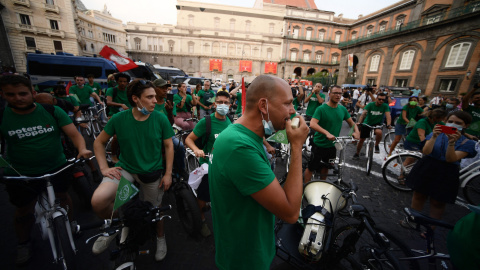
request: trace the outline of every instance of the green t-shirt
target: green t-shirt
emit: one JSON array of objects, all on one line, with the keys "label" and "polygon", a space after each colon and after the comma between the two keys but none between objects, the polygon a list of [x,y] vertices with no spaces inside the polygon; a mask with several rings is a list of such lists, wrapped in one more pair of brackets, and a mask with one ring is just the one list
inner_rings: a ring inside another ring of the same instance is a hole
[{"label": "green t-shirt", "polygon": [[67,95],[69,96],[61,97],[55,96],[55,98],[65,100],[69,102],[74,106],[79,106],[79,103],[75,97],[71,96]]},{"label": "green t-shirt", "polygon": [[472,117],[472,122],[469,127],[469,128],[466,129],[466,133],[476,136],[480,136],[480,108],[474,107],[476,106],[469,105],[464,111],[469,113]]},{"label": "green t-shirt", "polygon": [[294,107],[295,110],[295,112],[300,104],[300,101],[299,103],[298,98],[294,98],[293,102],[292,103]]},{"label": "green t-shirt", "polygon": [[[215,92],[211,89],[207,90],[209,91],[204,91],[203,89],[199,91],[198,96],[199,98],[200,96],[200,101],[203,105],[208,106],[209,106],[214,103],[215,99]],[[202,107],[201,109],[203,109]]]},{"label": "green t-shirt", "polygon": [[187,94],[186,97],[185,103],[184,103],[182,108],[178,108],[177,105],[181,103],[181,101],[183,98],[179,94],[175,94],[173,99],[174,107],[175,107],[177,112],[187,112],[191,111],[187,109],[188,104],[190,104],[190,109],[192,106],[191,104],[192,100],[192,96]]},{"label": "green t-shirt", "polygon": [[246,269],[250,270],[261,269],[269,269],[275,254],[275,241],[274,230],[275,220],[274,215],[252,198],[251,195],[265,188],[274,181],[275,176],[271,169],[270,164],[263,146],[263,139],[242,125],[238,124],[232,124],[217,137],[214,145],[212,162],[209,168],[209,185],[211,198],[213,227],[215,238],[215,260],[219,269]]},{"label": "green t-shirt", "polygon": [[364,109],[368,112],[366,118],[363,123],[372,126],[382,123],[383,117],[385,113],[386,112],[390,112],[390,110],[388,104],[384,103],[379,106],[377,106],[375,102],[370,102],[372,103],[367,104]]},{"label": "green t-shirt", "polygon": [[[351,117],[348,112],[346,108],[342,105],[338,104],[337,108],[332,108],[326,103],[319,106],[315,111],[313,118],[319,120],[318,125],[329,132],[336,137],[339,136],[342,126],[343,121],[348,119]],[[314,135],[314,142],[318,147],[327,148],[334,147],[333,141],[328,140],[325,135],[317,131]]]},{"label": "green t-shirt", "polygon": [[[314,114],[318,106],[322,105],[321,104],[316,96],[317,95],[312,95],[312,96],[309,101],[308,104],[305,114],[308,116],[312,117]],[[325,101],[325,96],[323,93],[319,93],[320,97],[324,99]]]},{"label": "green t-shirt", "polygon": [[407,119],[415,119],[417,115],[423,113],[423,109],[421,107],[417,106],[413,107],[413,108],[408,104],[407,104],[402,108],[402,112],[399,116],[397,123],[404,125],[408,124],[406,123],[402,116],[404,110],[405,111],[407,112],[406,115]]},{"label": "green t-shirt", "polygon": [[91,85],[88,83],[87,85],[91,87],[93,91],[94,92],[98,95],[101,95],[102,88],[100,84],[96,82],[94,82],[93,85]]},{"label": "green t-shirt", "polygon": [[[155,110],[160,112],[164,114],[168,119],[168,114],[165,107],[166,101],[166,99],[164,99],[165,102],[161,104],[161,105],[157,103],[155,106]],[[175,106],[173,106],[172,115],[175,116],[176,116],[176,110]]]},{"label": "green t-shirt", "polygon": [[166,116],[159,112],[154,110],[145,121],[139,121],[135,120],[132,109],[116,113],[107,123],[104,129],[109,136],[117,135],[118,142],[121,150],[119,161],[115,166],[120,167],[133,174],[151,172],[163,168],[162,159],[162,149],[163,141],[172,137],[174,133],[169,121]]},{"label": "green t-shirt", "polygon": [[[6,160],[20,173],[26,175],[37,175],[46,173],[62,166],[66,161],[60,137],[62,127],[72,123],[71,119],[68,116],[61,108],[55,106],[54,117],[41,105],[37,103],[34,111],[25,115],[15,114],[10,107],[6,107],[4,112],[3,119],[0,129],[2,136],[6,141]],[[17,175],[13,171],[7,170],[6,174],[13,175]]]},{"label": "green t-shirt", "polygon": [[236,94],[237,104],[237,108],[235,114],[240,115],[242,112],[242,94],[241,92],[237,92]]},{"label": "green t-shirt", "polygon": [[431,124],[428,118],[422,118],[415,124],[412,130],[408,135],[406,138],[407,141],[418,144],[421,143],[420,137],[419,137],[418,133],[418,129],[422,129],[425,130],[425,137],[431,133],[432,133],[433,129],[436,124],[445,124],[442,122],[435,123]]},{"label": "green t-shirt", "polygon": [[[106,96],[108,97],[108,96],[112,97],[112,101],[117,103],[124,104],[129,108],[132,108],[129,101],[128,102],[127,91],[126,89],[124,90],[123,91],[117,88],[117,93],[115,98],[113,98],[114,88],[108,88],[106,92]],[[114,106],[109,106],[109,116],[113,115],[119,112],[120,107]]]},{"label": "green t-shirt", "polygon": [[[214,113],[210,114],[211,120],[211,131],[210,135],[205,144],[204,149],[201,149],[206,153],[210,153],[214,143],[219,134],[231,124],[230,118],[226,117],[222,120],[216,118]],[[206,119],[204,118],[197,123],[198,124],[194,127],[193,132],[196,136],[200,138],[205,135],[207,131],[206,128]],[[204,158],[200,158],[200,164],[206,163],[209,161]]]},{"label": "green t-shirt", "polygon": [[480,227],[480,216],[478,213],[472,212],[460,219],[449,233],[447,239],[447,246],[451,261],[454,265],[456,269],[480,269],[480,233],[477,231]]},{"label": "green t-shirt", "polygon": [[89,85],[85,84],[83,88],[80,88],[76,85],[71,86],[69,89],[69,94],[71,95],[75,95],[78,97],[80,105],[81,104],[88,104],[91,106],[95,105],[90,102],[90,96],[93,92],[92,88]]}]

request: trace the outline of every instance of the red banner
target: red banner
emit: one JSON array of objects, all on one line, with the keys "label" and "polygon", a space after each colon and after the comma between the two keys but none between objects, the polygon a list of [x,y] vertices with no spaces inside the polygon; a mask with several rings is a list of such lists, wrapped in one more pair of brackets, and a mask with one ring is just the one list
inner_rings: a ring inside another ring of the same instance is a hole
[{"label": "red banner", "polygon": [[252,72],[252,61],[246,60],[240,60],[239,69],[240,72]]},{"label": "red banner", "polygon": [[223,60],[221,59],[210,59],[210,71],[214,71],[215,70],[221,72],[222,72],[222,66]]},{"label": "red banner", "polygon": [[121,72],[132,69],[138,67],[132,60],[127,57],[121,55],[113,49],[105,45],[99,54],[106,59],[110,60],[114,62],[119,72]]},{"label": "red banner", "polygon": [[244,77],[242,77],[242,97],[241,95],[242,101],[242,116],[245,112],[246,98],[246,91]]},{"label": "red banner", "polygon": [[266,74],[273,73],[271,74],[276,74],[277,72],[277,63],[271,62],[266,62],[265,65],[265,69],[264,73]]}]

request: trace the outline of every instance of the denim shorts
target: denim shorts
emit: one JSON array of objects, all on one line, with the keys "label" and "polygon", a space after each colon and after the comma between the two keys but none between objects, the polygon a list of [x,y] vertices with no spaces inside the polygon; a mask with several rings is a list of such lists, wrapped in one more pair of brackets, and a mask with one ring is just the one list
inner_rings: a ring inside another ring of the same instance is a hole
[{"label": "denim shorts", "polygon": [[407,140],[405,140],[404,143],[404,148],[405,150],[414,151],[420,151],[422,148],[420,143],[416,143],[410,142]]},{"label": "denim shorts", "polygon": [[407,133],[406,129],[406,125],[405,124],[401,124],[397,122],[397,124],[395,126],[395,135],[406,135]]}]

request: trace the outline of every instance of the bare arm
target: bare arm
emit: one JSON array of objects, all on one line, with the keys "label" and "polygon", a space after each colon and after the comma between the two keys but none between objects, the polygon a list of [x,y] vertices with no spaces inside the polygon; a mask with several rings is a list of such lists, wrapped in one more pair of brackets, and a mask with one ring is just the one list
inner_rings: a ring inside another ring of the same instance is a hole
[{"label": "bare arm", "polygon": [[129,109],[128,108],[128,106],[125,106],[127,105],[121,103],[113,102],[113,100],[111,96],[107,96],[107,106],[121,107],[122,108],[125,110]]},{"label": "bare arm", "polygon": [[301,103],[302,99],[303,100],[305,92],[304,91],[303,87],[300,84],[299,89],[299,93],[297,97],[298,102]]},{"label": "bare arm", "polygon": [[166,191],[170,188],[172,181],[172,172],[173,164],[174,152],[174,148],[172,138],[168,138],[168,139],[163,140],[165,151],[166,166],[164,175],[161,180],[159,187],[160,189],[163,185],[164,191]]},{"label": "bare arm", "polygon": [[462,110],[466,110],[468,108],[470,100],[473,94],[475,93],[476,89],[473,89],[470,91],[463,97],[462,102]]},{"label": "bare arm", "polygon": [[310,121],[310,127],[316,131],[326,136],[328,140],[335,140],[335,136],[330,133],[330,132],[323,128],[319,125],[318,124],[319,120],[315,118],[312,118]]},{"label": "bare arm", "polygon": [[391,116],[390,112],[385,112],[386,119],[387,125],[387,126],[391,126]]},{"label": "bare arm", "polygon": [[191,132],[187,137],[185,140],[185,143],[187,147],[194,151],[196,157],[205,157],[204,151],[196,146],[195,142],[198,138],[199,137],[195,135],[194,132]]},{"label": "bare arm", "polygon": [[353,118],[350,118],[346,120],[349,126],[352,127],[352,126],[354,127],[354,131],[352,135],[355,139],[359,139],[360,137],[360,133],[358,127],[352,119]]},{"label": "bare arm", "polygon": [[363,123],[364,118],[365,120],[366,114],[369,112],[366,110],[364,110],[361,115],[359,121],[359,123]]},{"label": "bare arm", "polygon": [[426,137],[425,134],[425,130],[423,129],[418,128],[417,131],[417,133],[419,137],[420,141],[424,141]]},{"label": "bare arm", "polygon": [[409,123],[409,119],[407,119],[407,111],[403,110],[402,111],[402,119],[407,123]]},{"label": "bare arm", "polygon": [[300,126],[296,129],[292,129],[291,124],[291,120],[288,120],[286,126],[287,136],[291,144],[291,162],[289,168],[289,173],[283,188],[280,185],[276,179],[263,189],[251,195],[256,201],[268,210],[281,219],[292,224],[296,222],[299,216],[299,211],[301,203],[301,199],[303,190],[303,182],[301,158],[303,142],[305,141],[308,134],[308,128],[303,118],[299,116],[300,120]]},{"label": "bare arm", "polygon": [[431,139],[430,139],[427,141],[426,141],[425,145],[422,150],[423,154],[427,155],[431,153],[433,150],[434,145],[436,140],[438,136],[441,132],[441,127],[440,129],[439,125],[435,125]]},{"label": "bare arm", "polygon": [[240,85],[233,89],[230,93],[231,97],[235,97],[236,94],[241,87],[242,86],[240,83]]},{"label": "bare arm", "polygon": [[92,92],[91,96],[95,98],[97,100],[99,104],[103,105],[103,103],[98,95],[94,92]]}]

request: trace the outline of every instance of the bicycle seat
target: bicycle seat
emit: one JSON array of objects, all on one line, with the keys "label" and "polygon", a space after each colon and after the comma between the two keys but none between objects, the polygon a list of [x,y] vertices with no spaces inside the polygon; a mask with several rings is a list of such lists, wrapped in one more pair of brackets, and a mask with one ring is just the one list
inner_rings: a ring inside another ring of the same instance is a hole
[{"label": "bicycle seat", "polygon": [[453,229],[454,225],[445,222],[441,220],[435,219],[428,216],[413,209],[409,208],[405,207],[407,208],[404,208],[404,212],[408,215],[408,217],[418,224],[425,225],[423,226],[432,225],[443,227],[449,229]]}]

